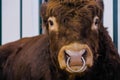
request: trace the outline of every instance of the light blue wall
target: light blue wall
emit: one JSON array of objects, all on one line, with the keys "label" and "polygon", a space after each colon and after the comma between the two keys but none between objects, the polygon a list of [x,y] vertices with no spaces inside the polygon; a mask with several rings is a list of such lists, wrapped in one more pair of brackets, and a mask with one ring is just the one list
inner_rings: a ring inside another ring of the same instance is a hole
[{"label": "light blue wall", "polygon": [[120,54],[120,0],[118,0],[118,48]]}]

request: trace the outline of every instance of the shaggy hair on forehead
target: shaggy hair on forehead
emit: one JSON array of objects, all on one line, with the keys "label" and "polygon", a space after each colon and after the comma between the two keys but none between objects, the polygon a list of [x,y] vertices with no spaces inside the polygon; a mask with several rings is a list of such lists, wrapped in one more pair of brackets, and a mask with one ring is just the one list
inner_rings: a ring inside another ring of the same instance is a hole
[{"label": "shaggy hair on forehead", "polygon": [[[102,23],[103,11],[103,9],[97,5],[95,1],[91,0],[50,0],[48,4],[47,3],[47,8],[45,13],[47,14],[43,15],[42,16],[44,23],[47,23],[48,18],[51,16],[52,16],[56,17],[57,21],[59,24],[60,25],[65,26],[69,26],[74,24],[74,26],[77,25],[75,26],[80,26],[79,22],[80,23],[81,23],[86,22],[87,24],[86,26],[91,25],[92,21],[94,17],[94,16],[98,16],[100,19]],[[85,27],[85,23],[84,24]],[[82,24],[81,26],[83,26]]]},{"label": "shaggy hair on forehead", "polygon": [[[92,15],[90,14],[96,15],[100,17],[102,17],[103,9],[101,9],[97,4],[96,6],[96,2],[92,0],[90,1],[86,1],[88,0],[84,1],[80,0],[77,1],[71,0],[72,1],[68,0],[52,0],[47,4],[47,8],[46,12],[47,10],[46,16],[50,17],[48,16],[54,16],[58,18],[58,17],[62,17],[63,15],[63,17],[67,16],[68,12],[69,14],[70,12],[72,17],[73,16],[75,15],[72,15],[72,12],[75,12],[73,14],[76,13],[76,15],[80,16],[84,16],[84,17],[88,15],[86,14]],[[91,13],[92,12],[94,13]]]}]

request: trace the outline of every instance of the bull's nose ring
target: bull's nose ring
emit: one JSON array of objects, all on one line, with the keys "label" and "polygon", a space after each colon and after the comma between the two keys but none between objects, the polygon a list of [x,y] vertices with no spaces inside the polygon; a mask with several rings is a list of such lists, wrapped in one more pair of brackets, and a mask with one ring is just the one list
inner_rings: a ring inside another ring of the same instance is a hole
[{"label": "bull's nose ring", "polygon": [[72,72],[79,73],[77,72],[82,72],[87,68],[86,63],[83,57],[81,58],[83,62],[83,64],[81,68],[77,70],[73,70],[70,66],[69,64],[70,58],[71,57],[68,57],[67,62],[67,68]]}]

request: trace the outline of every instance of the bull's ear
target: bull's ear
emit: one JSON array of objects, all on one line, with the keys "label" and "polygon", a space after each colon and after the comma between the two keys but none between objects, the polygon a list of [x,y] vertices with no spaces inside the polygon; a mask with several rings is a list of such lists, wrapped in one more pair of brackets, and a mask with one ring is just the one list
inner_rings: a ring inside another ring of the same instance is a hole
[{"label": "bull's ear", "polygon": [[104,5],[103,0],[95,0],[99,7],[104,10]]},{"label": "bull's ear", "polygon": [[95,31],[98,31],[98,27],[99,23],[100,23],[99,18],[98,16],[95,16],[93,20],[93,23],[91,29]]},{"label": "bull's ear", "polygon": [[43,34],[47,33],[47,31],[46,26],[44,20],[45,22],[46,16],[46,12],[47,6],[47,2],[45,2],[41,5],[40,10],[40,15],[42,18],[42,32]]},{"label": "bull's ear", "polygon": [[40,16],[44,18],[44,17],[46,13],[47,6],[47,2],[45,2],[41,5],[40,10]]}]

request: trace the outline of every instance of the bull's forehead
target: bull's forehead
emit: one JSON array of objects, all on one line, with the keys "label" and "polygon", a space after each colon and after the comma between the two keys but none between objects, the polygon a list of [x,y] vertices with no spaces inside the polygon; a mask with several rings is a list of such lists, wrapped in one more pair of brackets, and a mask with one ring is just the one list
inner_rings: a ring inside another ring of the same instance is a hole
[{"label": "bull's forehead", "polygon": [[[47,19],[46,17],[47,21],[50,17],[55,17],[56,21],[54,22],[57,23],[58,27],[57,25],[57,29],[56,28],[54,25],[54,29],[57,30],[58,28],[62,29],[63,28],[65,29],[66,28],[70,30],[74,30],[78,32],[84,28],[85,29],[90,30],[93,23],[93,20],[95,16],[98,16],[101,22],[102,12],[103,11],[99,8],[94,0],[86,1],[87,0],[80,1],[82,0],[78,0],[78,3],[74,2],[74,0],[67,0],[65,3],[64,0],[63,1],[63,3],[62,3],[58,0],[52,0],[48,2],[47,9],[47,14],[46,12]],[[73,3],[72,3],[68,1],[73,1]],[[59,26],[64,26],[62,27]]]},{"label": "bull's forehead", "polygon": [[[49,1],[47,9],[47,14],[45,15],[49,17],[48,18],[51,16],[55,16],[57,19],[58,20],[61,22],[64,22],[61,20],[64,20],[64,18],[69,19],[71,19],[71,17],[74,18],[74,22],[75,20],[78,21],[84,17],[90,19],[97,15],[96,9],[97,10],[98,10],[97,6],[95,2],[95,1],[90,0],[86,0],[82,1],[83,0],[78,0],[77,4],[76,1],[74,2],[74,0],[52,0],[50,1]],[[70,5],[70,1],[72,1],[75,3],[72,3]]]},{"label": "bull's forehead", "polygon": [[76,4],[80,2],[81,3],[90,1],[94,1],[92,0],[48,0],[51,1],[57,1],[63,3],[72,3]]}]

